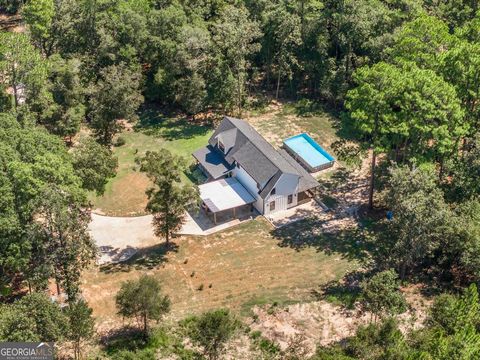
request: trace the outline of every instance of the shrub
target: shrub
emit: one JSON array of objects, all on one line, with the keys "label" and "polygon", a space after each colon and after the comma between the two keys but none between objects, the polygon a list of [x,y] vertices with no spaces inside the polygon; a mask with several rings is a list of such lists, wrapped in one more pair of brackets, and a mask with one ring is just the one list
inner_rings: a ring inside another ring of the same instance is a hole
[{"label": "shrub", "polygon": [[124,137],[120,136],[119,136],[116,141],[115,144],[116,147],[120,147],[126,144],[126,139]]}]

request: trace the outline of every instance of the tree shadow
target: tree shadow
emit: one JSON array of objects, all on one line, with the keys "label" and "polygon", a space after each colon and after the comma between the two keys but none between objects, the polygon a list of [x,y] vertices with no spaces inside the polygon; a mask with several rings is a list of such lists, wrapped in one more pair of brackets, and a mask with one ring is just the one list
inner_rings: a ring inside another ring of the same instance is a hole
[{"label": "tree shadow", "polygon": [[169,141],[181,139],[188,139],[208,134],[207,133],[211,130],[213,125],[210,120],[192,120],[175,116],[166,115],[158,109],[152,108],[148,108],[141,112],[139,122],[134,126],[135,130],[151,136],[159,136]]},{"label": "tree shadow", "polygon": [[120,328],[109,330],[106,334],[102,335],[100,339],[100,343],[104,346],[107,353],[111,355],[117,352],[124,351],[133,351],[144,348],[147,342],[143,333],[138,327],[128,325]]},{"label": "tree shadow", "polygon": [[100,266],[100,271],[107,274],[119,272],[128,272],[132,270],[154,269],[163,264],[167,261],[167,254],[171,252],[177,253],[179,247],[176,243],[170,242],[169,244],[163,243],[149,247],[139,249],[136,254],[127,260],[122,262],[110,263]]},{"label": "tree shadow", "polygon": [[314,217],[309,217],[291,224],[272,230],[271,235],[279,241],[278,247],[289,247],[297,251],[301,251],[307,248],[314,248],[319,252],[323,252],[329,255],[334,254],[339,254],[345,259],[358,261],[364,263],[370,260],[370,252],[372,249],[372,245],[366,230],[357,227],[345,228],[332,232],[324,230],[328,227],[328,222]]}]

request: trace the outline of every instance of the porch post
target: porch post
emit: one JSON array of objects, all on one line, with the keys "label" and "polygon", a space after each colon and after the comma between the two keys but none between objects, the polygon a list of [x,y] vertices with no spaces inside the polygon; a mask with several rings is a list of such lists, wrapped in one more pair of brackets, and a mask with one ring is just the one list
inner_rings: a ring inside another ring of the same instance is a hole
[{"label": "porch post", "polygon": [[235,219],[236,215],[236,208],[233,208],[233,216]]},{"label": "porch post", "polygon": [[217,224],[216,212],[212,213],[214,214],[214,223]]}]

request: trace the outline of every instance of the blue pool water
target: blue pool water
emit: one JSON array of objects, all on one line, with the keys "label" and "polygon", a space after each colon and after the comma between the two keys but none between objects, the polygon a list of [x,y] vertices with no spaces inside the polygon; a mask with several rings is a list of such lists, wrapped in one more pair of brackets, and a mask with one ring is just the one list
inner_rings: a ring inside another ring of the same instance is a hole
[{"label": "blue pool water", "polygon": [[284,144],[290,148],[294,152],[300,156],[303,160],[313,168],[332,162],[335,159],[329,154],[317,143],[306,133],[302,133],[288,139],[284,141]]}]

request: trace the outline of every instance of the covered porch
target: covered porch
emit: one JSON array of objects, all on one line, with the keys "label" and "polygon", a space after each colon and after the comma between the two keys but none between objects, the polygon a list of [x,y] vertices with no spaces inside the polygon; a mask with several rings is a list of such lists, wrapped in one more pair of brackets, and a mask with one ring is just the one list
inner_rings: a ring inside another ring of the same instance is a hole
[{"label": "covered porch", "polygon": [[202,209],[212,220],[215,225],[220,221],[225,221],[229,218],[236,218],[238,213],[253,212],[254,210],[253,204],[256,200],[243,186],[240,182],[234,178],[228,178],[210,182],[199,186],[200,193],[200,197],[202,201]]}]

